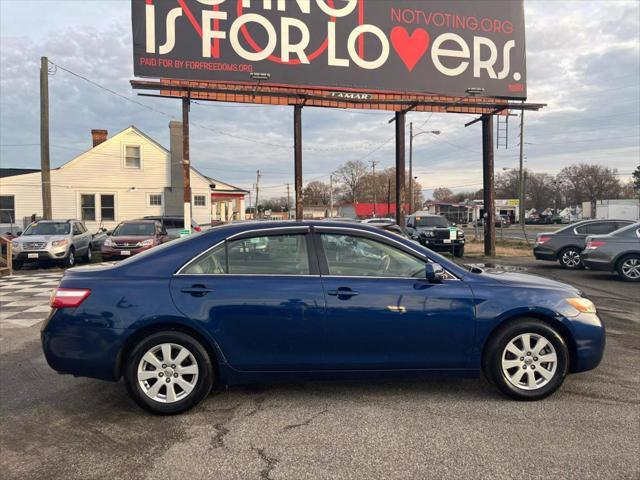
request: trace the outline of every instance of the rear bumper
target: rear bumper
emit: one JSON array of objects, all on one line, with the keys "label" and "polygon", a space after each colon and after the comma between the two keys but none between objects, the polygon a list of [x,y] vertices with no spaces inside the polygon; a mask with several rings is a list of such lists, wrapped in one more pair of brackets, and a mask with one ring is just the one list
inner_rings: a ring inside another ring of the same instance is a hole
[{"label": "rear bumper", "polygon": [[127,330],[90,326],[69,320],[70,316],[66,315],[64,310],[52,310],[48,319],[44,322],[41,332],[41,342],[45,358],[50,367],[60,373],[116,381],[118,378],[117,368],[119,355]]},{"label": "rear bumper", "polygon": [[550,248],[543,245],[538,245],[533,248],[533,253],[536,260],[555,261],[557,260],[557,255],[555,251]]},{"label": "rear bumper", "polygon": [[609,258],[598,258],[592,254],[589,253],[589,251],[583,251],[581,255],[582,261],[586,268],[591,270],[606,271],[614,271],[615,267]]}]

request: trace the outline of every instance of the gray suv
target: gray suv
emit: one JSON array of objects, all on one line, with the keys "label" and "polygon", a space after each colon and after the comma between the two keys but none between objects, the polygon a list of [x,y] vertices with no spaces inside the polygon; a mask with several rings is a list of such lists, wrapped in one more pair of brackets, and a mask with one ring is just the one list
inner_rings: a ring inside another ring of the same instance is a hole
[{"label": "gray suv", "polygon": [[533,251],[534,255],[537,260],[559,261],[560,265],[569,269],[578,269],[583,267],[581,256],[581,252],[584,250],[587,236],[591,235],[608,234],[633,223],[631,220],[587,220],[570,225],[555,232],[541,233],[537,235],[536,242]]},{"label": "gray suv", "polygon": [[43,220],[31,223],[20,236],[12,240],[13,258],[13,268],[19,270],[26,263],[39,263],[54,262],[59,263],[66,267],[73,267],[78,259],[82,259],[88,262],[92,257],[91,244],[92,236],[81,221],[70,219],[68,220]]},{"label": "gray suv", "polygon": [[617,271],[621,278],[627,281],[640,282],[640,221],[607,235],[588,236],[586,246],[582,254],[583,263],[588,269],[608,271],[610,272]]}]

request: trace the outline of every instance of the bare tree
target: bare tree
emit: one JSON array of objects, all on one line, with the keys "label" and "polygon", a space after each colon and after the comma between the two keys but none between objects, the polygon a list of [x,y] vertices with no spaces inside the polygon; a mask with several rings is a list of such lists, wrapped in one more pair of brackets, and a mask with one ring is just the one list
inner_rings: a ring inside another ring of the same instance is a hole
[{"label": "bare tree", "polygon": [[591,202],[594,209],[596,200],[620,198],[621,190],[621,185],[617,175],[617,170],[600,165],[594,164],[575,164],[565,168],[558,174],[557,179],[563,182],[568,200],[575,205],[588,201]]},{"label": "bare tree", "polygon": [[433,190],[433,199],[437,201],[452,201],[454,195],[452,191],[448,188],[444,187],[440,187]]},{"label": "bare tree", "polygon": [[303,202],[305,206],[327,206],[330,202],[330,185],[319,181],[312,181],[303,189]]},{"label": "bare tree", "polygon": [[344,186],[344,199],[355,203],[357,201],[362,189],[364,180],[367,176],[369,172],[367,164],[359,160],[354,161],[349,161],[340,167],[336,172],[338,179]]}]

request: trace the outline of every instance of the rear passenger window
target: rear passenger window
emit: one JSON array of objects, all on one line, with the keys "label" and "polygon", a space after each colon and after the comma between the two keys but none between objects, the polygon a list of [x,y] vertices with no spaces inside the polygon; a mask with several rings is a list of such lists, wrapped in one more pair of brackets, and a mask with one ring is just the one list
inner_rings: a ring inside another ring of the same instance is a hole
[{"label": "rear passenger window", "polygon": [[309,275],[309,262],[305,235],[278,235],[255,237],[232,241],[218,246],[189,265],[183,270],[182,274],[257,274],[280,275]]},{"label": "rear passenger window", "polygon": [[607,234],[612,232],[617,229],[615,222],[599,222],[595,223],[587,225],[587,233],[593,235],[603,234]]},{"label": "rear passenger window", "polygon": [[228,257],[228,274],[242,274],[305,275],[309,274],[309,265],[306,239],[305,235],[299,234],[295,235],[280,235],[253,237],[229,242],[227,247]]}]

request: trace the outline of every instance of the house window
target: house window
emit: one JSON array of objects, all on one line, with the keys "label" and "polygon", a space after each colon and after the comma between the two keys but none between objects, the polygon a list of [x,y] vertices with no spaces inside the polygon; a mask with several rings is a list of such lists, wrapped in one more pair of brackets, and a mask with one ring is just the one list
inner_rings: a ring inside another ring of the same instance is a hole
[{"label": "house window", "polygon": [[81,220],[86,221],[95,221],[95,194],[81,194]]},{"label": "house window", "polygon": [[141,163],[140,146],[125,146],[125,168],[137,169],[141,169]]},{"label": "house window", "polygon": [[0,223],[15,223],[15,200],[13,195],[0,195]]},{"label": "house window", "polygon": [[101,221],[115,221],[115,196],[112,194],[101,194]]},{"label": "house window", "polygon": [[206,196],[204,195],[194,195],[193,200],[194,207],[195,206],[206,206]]},{"label": "house window", "polygon": [[148,206],[162,206],[163,202],[163,198],[162,194],[149,194],[148,197]]}]

